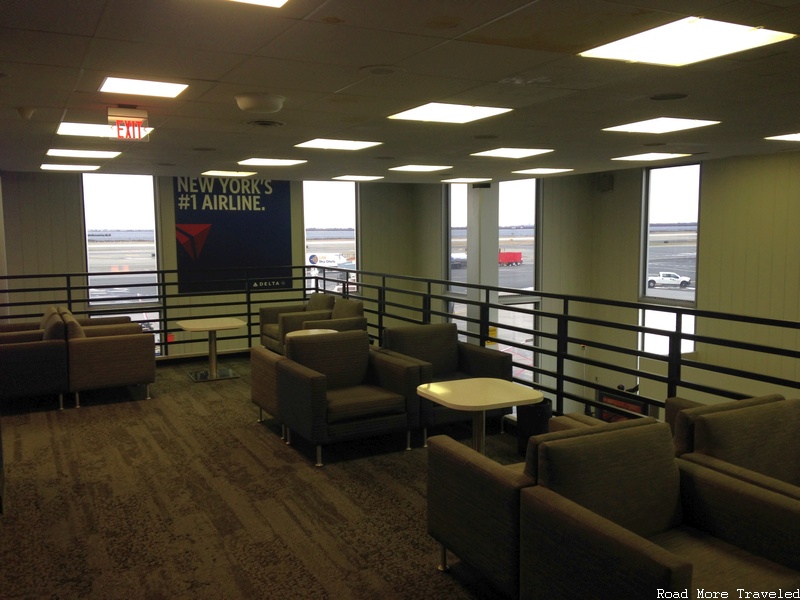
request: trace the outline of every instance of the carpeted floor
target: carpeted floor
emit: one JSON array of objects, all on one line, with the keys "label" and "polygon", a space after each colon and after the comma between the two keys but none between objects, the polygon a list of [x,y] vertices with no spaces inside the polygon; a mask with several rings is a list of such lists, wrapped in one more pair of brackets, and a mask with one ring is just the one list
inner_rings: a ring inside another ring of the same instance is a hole
[{"label": "carpeted floor", "polygon": [[[0,596],[5,600],[21,598],[160,599],[451,599],[496,598],[495,593],[455,558],[449,575],[437,572],[438,546],[426,533],[426,451],[416,437],[413,451],[404,451],[404,434],[333,446],[325,450],[325,467],[313,467],[314,448],[295,436],[293,447],[284,444],[274,423],[257,423],[258,410],[249,400],[249,365],[246,357],[221,357],[220,365],[235,368],[240,379],[195,384],[186,375],[203,363],[160,364],[150,401],[138,390],[107,390],[81,395],[82,408],[58,411],[56,398],[8,402],[0,406],[6,479],[3,514],[0,518]],[[517,462],[515,437],[490,431],[486,452],[502,462]],[[445,430],[468,444],[469,429]]]}]

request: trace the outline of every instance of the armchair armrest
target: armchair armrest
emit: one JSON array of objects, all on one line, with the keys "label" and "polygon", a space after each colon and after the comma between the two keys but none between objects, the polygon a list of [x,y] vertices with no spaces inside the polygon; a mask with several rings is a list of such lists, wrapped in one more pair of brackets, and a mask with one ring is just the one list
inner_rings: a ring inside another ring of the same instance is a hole
[{"label": "armchair armrest", "polygon": [[118,386],[151,383],[155,381],[155,341],[152,333],[138,333],[93,337],[73,338],[68,341],[70,385],[72,391]]},{"label": "armchair armrest", "polygon": [[16,322],[4,323],[0,323],[0,333],[17,332],[35,330],[39,330],[40,324],[39,322],[24,322],[14,321]]},{"label": "armchair armrest", "polygon": [[511,380],[513,369],[513,357],[509,353],[464,342],[458,342],[459,370],[474,377],[491,377]]},{"label": "armchair armrest", "polygon": [[120,335],[141,334],[143,329],[139,323],[130,321],[126,323],[94,325],[89,325],[82,328],[85,336],[89,338]]},{"label": "armchair armrest", "polygon": [[44,330],[38,329],[19,329],[0,332],[0,345],[7,344],[30,342],[43,341]]},{"label": "armchair armrest", "polygon": [[369,355],[368,379],[381,387],[403,395],[406,400],[406,409],[408,417],[409,429],[415,429],[419,427],[420,410],[419,405],[419,398],[416,391],[421,382],[419,365],[415,363],[370,348]]},{"label": "armchair armrest", "polygon": [[430,535],[466,562],[478,568],[510,597],[517,597],[519,584],[519,540],[520,490],[535,483],[532,478],[522,473],[521,468],[503,466],[447,436],[439,435],[428,438],[427,515],[427,530]]},{"label": "armchair armrest", "polygon": [[800,487],[778,479],[722,460],[712,456],[696,452],[681,455],[681,459],[721,472],[740,480],[781,494],[800,501]]},{"label": "armchair armrest", "polygon": [[89,326],[114,325],[133,322],[130,316],[125,315],[123,316],[102,316],[98,317],[82,316],[75,316],[76,320],[84,327]]},{"label": "armchair armrest", "polygon": [[691,462],[677,458],[680,471],[684,520],[694,526],[747,551],[794,569],[800,569],[800,502],[780,494],[736,479],[730,476]]},{"label": "armchair armrest", "polygon": [[433,365],[426,361],[388,349],[381,348],[376,351],[389,356],[418,365],[420,370],[420,383],[428,383],[433,381]]},{"label": "armchair armrest", "polygon": [[296,312],[305,312],[305,304],[292,304],[290,305],[273,305],[261,307],[259,310],[259,315],[260,323],[272,323],[274,324],[278,322],[278,318],[281,313]]},{"label": "armchair armrest", "polygon": [[334,319],[325,319],[305,321],[303,325],[303,329],[314,329],[318,328],[333,329],[340,332],[345,331],[366,329],[367,323],[366,317],[353,316],[355,317],[346,317]]},{"label": "armchair armrest", "polygon": [[327,376],[289,359],[278,361],[276,366],[277,372],[277,385],[281,419],[287,427],[298,432],[303,437],[314,442],[327,439],[326,425],[327,421]]},{"label": "armchair armrest", "polygon": [[521,598],[642,598],[655,597],[656,590],[679,592],[691,587],[692,567],[691,563],[660,547],[654,543],[568,499],[544,487],[534,486],[521,490],[520,543],[520,576]]},{"label": "armchair armrest", "polygon": [[305,321],[330,319],[331,310],[318,310],[316,311],[309,311],[285,313],[278,316],[278,323],[281,334],[281,338],[291,331],[303,329]]}]

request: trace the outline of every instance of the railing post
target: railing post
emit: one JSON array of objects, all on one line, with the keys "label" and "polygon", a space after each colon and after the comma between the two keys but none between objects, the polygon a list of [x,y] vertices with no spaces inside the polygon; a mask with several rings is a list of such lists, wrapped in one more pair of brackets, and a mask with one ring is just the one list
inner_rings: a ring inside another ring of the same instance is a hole
[{"label": "railing post", "polygon": [[431,315],[432,311],[431,296],[432,291],[431,288],[431,284],[430,281],[427,285],[427,294],[424,295],[422,301],[422,313],[423,323],[428,324],[431,322]]},{"label": "railing post", "polygon": [[479,340],[481,346],[485,346],[489,335],[489,325],[490,313],[489,304],[486,300],[479,305]]},{"label": "railing post", "polygon": [[384,315],[386,311],[386,279],[384,275],[382,278],[382,283],[379,289],[377,290],[378,294],[377,300],[378,308],[378,345],[383,346],[383,339],[382,339],[384,327]]},{"label": "railing post", "polygon": [[569,308],[568,301],[564,300],[564,305],[563,314],[558,317],[557,322],[557,329],[556,386],[556,414],[563,414],[564,402],[564,379],[565,361],[568,350],[568,330],[569,326],[568,311]]},{"label": "railing post", "polygon": [[677,396],[677,389],[680,382],[681,374],[682,319],[682,313],[676,313],[676,319],[674,331],[669,334],[668,372],[667,374],[668,382],[667,397],[672,397]]}]

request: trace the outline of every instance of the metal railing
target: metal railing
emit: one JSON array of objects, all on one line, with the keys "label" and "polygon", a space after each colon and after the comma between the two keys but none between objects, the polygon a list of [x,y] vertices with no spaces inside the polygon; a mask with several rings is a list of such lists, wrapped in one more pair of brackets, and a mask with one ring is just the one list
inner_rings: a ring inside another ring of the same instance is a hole
[{"label": "metal railing", "polygon": [[[120,273],[82,273],[0,277],[0,320],[35,320],[49,304],[61,304],[80,315],[130,314],[156,335],[158,361],[204,355],[206,340],[186,335],[175,323],[179,320],[204,316],[236,316],[246,321],[246,332],[234,331],[219,338],[220,353],[242,351],[259,342],[258,308],[267,304],[300,302],[316,290],[362,300],[374,343],[380,345],[384,328],[401,324],[455,321],[464,340],[513,353],[515,381],[536,386],[552,401],[555,412],[580,411],[628,416],[658,413],[667,397],[688,393],[697,397],[737,399],[769,392],[792,394],[800,385],[800,323],[670,306],[617,301],[328,267],[318,267],[312,277],[304,266],[287,267],[291,289],[262,287],[263,276],[254,277],[244,268],[210,272],[204,284],[209,290],[222,287],[227,291],[180,291],[179,274],[174,270]],[[675,325],[668,330],[641,325],[643,311],[656,311],[669,317]],[[130,277],[123,289],[119,284],[97,285],[105,276]],[[661,350],[653,351],[645,342],[658,339]]]}]

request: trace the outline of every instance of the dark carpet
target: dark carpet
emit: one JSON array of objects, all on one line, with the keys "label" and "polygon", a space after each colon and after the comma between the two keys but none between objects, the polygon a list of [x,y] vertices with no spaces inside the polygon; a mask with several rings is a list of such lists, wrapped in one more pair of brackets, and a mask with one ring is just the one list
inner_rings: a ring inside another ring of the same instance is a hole
[{"label": "dark carpet", "polygon": [[[6,479],[3,514],[0,518],[0,598],[46,598],[137,599],[425,599],[496,598],[495,592],[454,556],[450,574],[438,573],[438,544],[426,534],[426,451],[417,435],[412,451],[405,451],[403,434],[326,447],[324,468],[314,468],[314,448],[296,436],[291,447],[283,443],[274,422],[257,423],[258,410],[250,401],[249,365],[246,356],[220,357],[221,366],[234,367],[240,379],[194,384],[186,373],[204,365],[187,363],[160,364],[149,401],[138,388],[82,393],[80,409],[58,410],[54,397],[7,402],[0,406]],[[486,452],[501,462],[518,462],[515,437],[490,430]],[[468,443],[469,427],[441,430]]]}]

